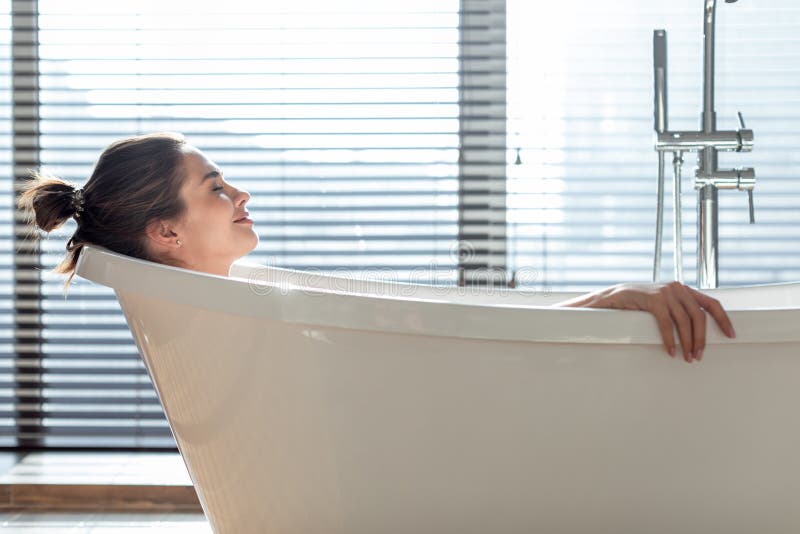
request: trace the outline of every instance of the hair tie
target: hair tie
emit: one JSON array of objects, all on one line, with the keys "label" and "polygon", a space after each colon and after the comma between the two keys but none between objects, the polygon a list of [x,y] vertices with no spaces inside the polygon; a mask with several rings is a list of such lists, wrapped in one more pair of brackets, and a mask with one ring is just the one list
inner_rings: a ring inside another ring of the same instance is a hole
[{"label": "hair tie", "polygon": [[72,208],[73,208],[75,213],[74,216],[79,218],[83,211],[84,203],[84,199],[83,188],[75,188],[72,194],[71,201]]}]

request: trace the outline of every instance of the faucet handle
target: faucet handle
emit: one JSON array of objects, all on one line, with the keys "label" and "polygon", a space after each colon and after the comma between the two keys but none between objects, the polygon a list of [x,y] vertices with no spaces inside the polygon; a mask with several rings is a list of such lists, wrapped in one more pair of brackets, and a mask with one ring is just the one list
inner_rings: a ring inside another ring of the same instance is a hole
[{"label": "faucet handle", "polygon": [[754,142],[754,135],[752,130],[745,128],[745,123],[741,112],[738,112],[738,119],[740,127],[737,133],[738,139],[738,145],[737,152],[748,152],[752,151]]},{"label": "faucet handle", "polygon": [[[747,189],[749,209],[749,220],[750,224],[755,224],[754,214],[753,189],[755,178],[753,169],[742,169],[748,180],[752,180],[752,185]],[[752,131],[746,130],[745,123],[741,111],[737,111],[738,119],[740,127],[740,138],[742,142],[743,148],[752,150]],[[748,144],[747,133],[749,133],[749,147],[745,146]],[[742,174],[740,171],[740,184]]]},{"label": "faucet handle", "polygon": [[735,170],[738,176],[738,189],[747,191],[748,195],[749,213],[749,220],[750,224],[755,224],[754,214],[753,191],[756,179],[755,176],[755,172],[753,168],[747,167],[749,168],[740,168]]}]

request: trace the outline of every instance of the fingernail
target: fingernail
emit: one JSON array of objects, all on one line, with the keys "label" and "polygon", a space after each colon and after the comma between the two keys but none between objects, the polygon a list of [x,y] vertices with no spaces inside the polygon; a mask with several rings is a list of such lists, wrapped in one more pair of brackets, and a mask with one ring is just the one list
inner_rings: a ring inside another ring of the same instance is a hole
[{"label": "fingernail", "polygon": [[675,357],[675,347],[671,347],[670,346],[669,353],[671,357]]},{"label": "fingernail", "polygon": [[687,361],[690,362],[692,361],[693,357],[692,353],[690,350],[687,354]]},{"label": "fingernail", "polygon": [[704,349],[701,349],[697,352],[696,357],[696,358],[698,361],[701,360]]}]

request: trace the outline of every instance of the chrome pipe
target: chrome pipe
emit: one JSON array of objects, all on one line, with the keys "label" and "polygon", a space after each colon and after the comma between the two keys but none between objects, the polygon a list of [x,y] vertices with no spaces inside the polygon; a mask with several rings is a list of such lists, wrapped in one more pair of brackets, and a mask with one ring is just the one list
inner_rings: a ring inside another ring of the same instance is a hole
[{"label": "chrome pipe", "polygon": [[665,152],[658,152],[658,189],[657,210],[656,233],[655,249],[653,273],[653,282],[658,282],[660,278],[660,272],[662,260],[663,215],[664,209]]},{"label": "chrome pipe", "polygon": [[667,120],[668,116],[667,103],[667,51],[666,30],[654,30],[653,39],[654,63],[654,129],[659,134],[664,132],[668,129]]},{"label": "chrome pipe", "polygon": [[[653,36],[654,66],[654,129],[659,135],[667,130],[667,53],[666,30],[655,30]],[[659,282],[662,257],[663,222],[664,203],[665,157],[664,152],[658,151],[658,189],[656,233],[653,275],[653,282]]]},{"label": "chrome pipe", "polygon": [[[717,262],[717,211],[718,189],[713,183],[708,183],[700,187],[698,194],[697,237],[697,279],[698,287],[702,289],[716,288],[718,275]],[[702,131],[710,135],[716,131],[716,113],[714,107],[715,69],[715,18],[716,0],[705,0],[704,25],[704,57]],[[712,145],[699,150],[697,175],[712,175],[717,169],[717,149]]]},{"label": "chrome pipe", "polygon": [[682,151],[674,152],[673,165],[673,176],[674,180],[673,189],[673,209],[674,213],[673,220],[673,244],[674,266],[674,281],[683,282],[682,265],[682,227],[681,216],[682,212],[681,203],[681,170],[683,163]]},{"label": "chrome pipe", "polygon": [[698,287],[702,289],[717,288],[718,284],[717,276],[718,272],[718,188],[709,183],[698,191],[698,237],[697,241],[698,257]]},{"label": "chrome pipe", "polygon": [[[704,28],[703,32],[704,40],[704,66],[703,89],[703,106],[702,123],[703,131],[707,133],[714,132],[716,128],[715,95],[715,30],[716,8],[716,0],[704,0],[705,4],[704,11]],[[727,3],[734,3],[738,0],[726,0]]]},{"label": "chrome pipe", "polygon": [[752,130],[745,129],[739,130],[706,132],[686,131],[667,131],[656,134],[656,150],[669,152],[682,151],[697,151],[712,147],[718,151],[750,152],[753,148],[754,135]]},{"label": "chrome pipe", "polygon": [[716,0],[705,0],[704,17],[704,28],[703,32],[704,40],[704,65],[703,88],[703,104],[702,123],[703,131],[707,133],[715,131],[716,127],[716,113],[714,109],[715,69],[715,18]]}]

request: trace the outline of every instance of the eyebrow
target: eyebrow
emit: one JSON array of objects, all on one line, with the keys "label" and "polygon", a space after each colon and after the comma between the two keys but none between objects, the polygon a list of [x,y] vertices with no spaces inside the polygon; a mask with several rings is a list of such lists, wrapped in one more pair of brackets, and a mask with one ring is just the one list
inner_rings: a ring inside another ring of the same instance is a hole
[{"label": "eyebrow", "polygon": [[201,184],[205,182],[206,179],[220,177],[221,173],[217,170],[213,170],[205,175],[201,180]]}]

